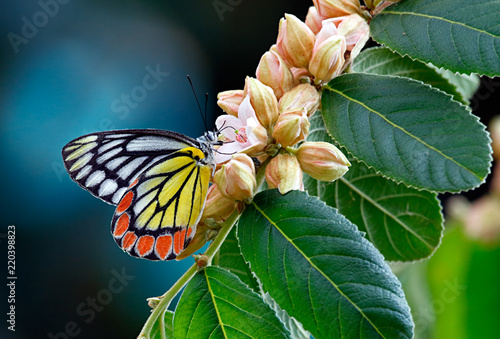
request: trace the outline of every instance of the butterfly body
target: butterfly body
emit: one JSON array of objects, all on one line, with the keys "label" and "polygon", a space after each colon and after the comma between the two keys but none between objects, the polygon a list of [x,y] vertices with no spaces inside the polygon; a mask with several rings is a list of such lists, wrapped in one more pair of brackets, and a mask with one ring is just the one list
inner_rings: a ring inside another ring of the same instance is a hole
[{"label": "butterfly body", "polygon": [[74,181],[95,196],[117,207],[111,225],[111,232],[117,244],[125,251],[134,256],[154,260],[173,260],[184,249],[195,234],[197,224],[202,214],[209,184],[215,165],[212,144],[217,143],[213,134],[208,133],[196,140],[175,132],[149,129],[142,130],[121,130],[96,133],[83,136],[72,141],[63,148],[62,154],[66,169]]}]

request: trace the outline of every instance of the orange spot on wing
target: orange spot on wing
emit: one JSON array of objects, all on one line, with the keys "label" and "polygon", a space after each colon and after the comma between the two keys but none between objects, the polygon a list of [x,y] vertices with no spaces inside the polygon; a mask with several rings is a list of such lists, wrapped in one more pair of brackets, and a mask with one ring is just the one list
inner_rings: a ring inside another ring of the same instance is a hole
[{"label": "orange spot on wing", "polygon": [[189,228],[188,228],[187,232],[186,237],[189,238],[192,232],[193,228],[191,227]]},{"label": "orange spot on wing", "polygon": [[174,235],[174,250],[175,254],[179,254],[184,248],[184,244],[186,231],[185,229],[181,231],[177,231]]},{"label": "orange spot on wing", "polygon": [[138,239],[136,247],[137,252],[141,257],[144,256],[152,251],[155,240],[154,237],[150,236],[143,236]]},{"label": "orange spot on wing", "polygon": [[132,191],[129,191],[121,200],[116,210],[117,213],[121,213],[128,209],[132,202],[134,195]]},{"label": "orange spot on wing", "polygon": [[165,260],[167,256],[171,250],[172,244],[172,236],[170,235],[165,235],[157,238],[156,243],[156,251],[161,260]]},{"label": "orange spot on wing", "polygon": [[127,230],[129,226],[130,216],[126,213],[125,213],[120,216],[115,225],[114,234],[113,232],[114,237],[118,238],[122,236]]},{"label": "orange spot on wing", "polygon": [[131,188],[137,184],[138,180],[138,178],[137,178],[130,184],[129,188]]},{"label": "orange spot on wing", "polygon": [[129,251],[132,247],[137,239],[137,236],[132,232],[127,232],[123,238],[122,243],[122,248],[125,250]]}]

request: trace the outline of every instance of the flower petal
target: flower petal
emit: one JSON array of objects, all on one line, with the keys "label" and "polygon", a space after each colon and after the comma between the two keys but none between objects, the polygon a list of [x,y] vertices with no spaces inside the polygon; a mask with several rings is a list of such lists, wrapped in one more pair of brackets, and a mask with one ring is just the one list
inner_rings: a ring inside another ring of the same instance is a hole
[{"label": "flower petal", "polygon": [[238,117],[244,125],[246,125],[246,121],[250,118],[256,118],[256,114],[255,111],[250,102],[250,96],[247,95],[243,100],[239,107],[238,113]]},{"label": "flower petal", "polygon": [[241,120],[231,115],[226,114],[219,116],[216,120],[216,124],[217,130],[219,130],[224,136],[230,140],[236,140],[236,135],[235,131],[239,129],[244,126]]},{"label": "flower petal", "polygon": [[247,126],[246,133],[247,131],[248,142],[252,145],[259,144],[263,144],[264,146],[267,142],[267,132],[265,128],[261,125],[260,124],[256,118],[251,118],[247,120]]},{"label": "flower petal", "polygon": [[316,49],[326,40],[332,36],[337,35],[339,34],[337,28],[333,22],[329,20],[325,20],[324,19],[322,28],[316,37],[315,49]]},{"label": "flower petal", "polygon": [[244,148],[243,144],[242,144],[238,142],[228,142],[230,143],[226,143],[219,148],[215,153],[216,164],[217,163],[222,163],[227,161],[231,159],[233,154],[238,152],[242,150]]}]

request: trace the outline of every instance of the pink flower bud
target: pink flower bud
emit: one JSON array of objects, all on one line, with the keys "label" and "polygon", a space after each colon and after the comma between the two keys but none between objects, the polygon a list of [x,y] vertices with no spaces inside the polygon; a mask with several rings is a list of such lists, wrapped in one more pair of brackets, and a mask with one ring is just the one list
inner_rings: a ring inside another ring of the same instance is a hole
[{"label": "pink flower bud", "polygon": [[271,128],[274,125],[278,118],[278,102],[273,90],[271,87],[265,85],[257,79],[249,77],[247,77],[245,81],[245,86],[243,95],[245,98],[248,94],[250,98],[250,103],[260,124],[267,129]]},{"label": "pink flower bud", "polygon": [[315,179],[323,181],[333,181],[343,176],[348,171],[348,167],[351,165],[345,156],[338,148],[331,144],[326,142],[304,142],[295,152],[295,154],[303,171]]},{"label": "pink flower bud", "polygon": [[272,88],[276,97],[279,99],[282,95],[293,87],[294,83],[294,79],[293,74],[280,55],[272,50],[265,53],[262,57],[257,68],[256,75],[258,80],[264,84]]},{"label": "pink flower bud", "polygon": [[223,220],[227,219],[236,208],[236,202],[232,199],[228,198],[221,193],[216,184],[212,184],[208,190],[205,206],[201,220],[210,218],[216,220]]},{"label": "pink flower bud", "polygon": [[311,83],[312,77],[313,77],[309,71],[307,69],[303,68],[292,67],[291,70],[294,77],[294,85],[298,85],[304,83]]},{"label": "pink flower bud", "polygon": [[333,22],[324,23],[323,27],[317,36],[316,42],[309,67],[310,72],[314,75],[316,81],[321,80],[319,81],[327,82],[341,73],[344,65],[344,55],[346,51],[346,41],[344,36],[338,34],[337,28],[335,26]]},{"label": "pink flower bud", "polygon": [[312,0],[320,16],[327,18],[332,18],[347,15],[354,13],[361,13],[361,10],[359,0]]},{"label": "pink flower bud", "polygon": [[279,32],[277,40],[277,48],[279,53],[291,67],[307,68],[311,57],[315,39],[314,33],[311,30],[306,24],[293,15],[285,14],[285,18],[280,20],[279,28]]},{"label": "pink flower bud", "polygon": [[265,171],[266,181],[270,189],[271,188],[278,188],[281,194],[285,194],[292,190],[303,190],[303,174],[298,161],[294,155],[288,154],[279,154],[273,158],[267,166]]},{"label": "pink flower bud", "polygon": [[239,201],[243,201],[253,197],[256,186],[255,169],[254,164],[251,158],[245,154],[238,153],[233,155],[231,160],[227,164],[223,165],[221,169],[214,174],[214,181],[222,194],[227,197]]},{"label": "pink flower bud", "polygon": [[220,92],[217,96],[218,99],[217,104],[227,113],[236,117],[238,116],[238,110],[239,106],[243,100],[243,90],[230,90],[228,91]]},{"label": "pink flower bud", "polygon": [[307,111],[303,107],[295,110],[285,112],[281,114],[273,130],[273,136],[279,144],[280,143],[283,147],[292,146],[305,139],[309,132],[309,128],[310,124],[307,115]]},{"label": "pink flower bud", "polygon": [[197,268],[197,271],[200,272],[206,267],[210,264],[210,259],[207,255],[201,254],[203,255],[197,255],[193,256],[195,260]]},{"label": "pink flower bud", "polygon": [[312,115],[319,107],[321,99],[321,96],[315,87],[309,84],[305,83],[297,86],[283,95],[279,102],[279,107],[278,105],[279,112],[283,112],[298,109],[304,108],[308,117]]},{"label": "pink flower bud", "polygon": [[343,35],[346,40],[346,50],[351,51],[350,56],[351,60],[355,58],[359,53],[364,46],[369,38],[370,29],[368,24],[364,18],[356,14],[352,14],[344,17],[332,19],[331,20],[336,26],[338,30],[338,34]]},{"label": "pink flower bud", "polygon": [[310,6],[305,21],[306,25],[311,29],[314,34],[316,34],[321,30],[322,26],[322,22],[325,18],[319,15],[318,11],[317,11],[316,7],[312,6]]}]

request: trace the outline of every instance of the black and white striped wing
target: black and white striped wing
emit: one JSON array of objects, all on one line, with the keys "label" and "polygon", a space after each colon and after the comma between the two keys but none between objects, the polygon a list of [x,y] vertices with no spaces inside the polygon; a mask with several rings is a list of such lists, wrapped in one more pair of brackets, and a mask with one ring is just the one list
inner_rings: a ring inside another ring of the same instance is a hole
[{"label": "black and white striped wing", "polygon": [[109,131],[90,134],[80,137],[68,143],[62,150],[62,155],[66,170],[75,182],[95,196],[112,205],[117,205],[127,189],[138,176],[151,165],[166,157],[173,152],[189,147],[198,147],[198,141],[174,132],[150,129],[142,129],[140,130],[123,130]]}]

